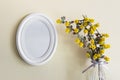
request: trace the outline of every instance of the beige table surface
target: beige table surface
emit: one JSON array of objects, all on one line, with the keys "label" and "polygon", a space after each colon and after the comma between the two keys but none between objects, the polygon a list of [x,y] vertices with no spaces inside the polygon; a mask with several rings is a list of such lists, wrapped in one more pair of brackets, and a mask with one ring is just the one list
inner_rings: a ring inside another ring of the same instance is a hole
[{"label": "beige table surface", "polygon": [[67,35],[64,31],[64,29],[63,25],[59,25],[55,24],[57,29],[58,37],[58,45],[55,53],[52,59],[46,64],[42,66],[34,66],[34,67],[27,64],[20,58],[16,49],[15,40],[15,36],[18,25],[24,16],[25,16],[30,13],[36,12],[39,13],[43,13],[47,15],[49,17],[55,22],[56,19],[62,16],[67,16],[70,20],[77,19],[81,19],[84,14],[92,18],[95,18],[96,22],[100,22],[101,26],[99,30],[102,32],[106,32],[110,34],[111,35],[107,42],[110,43],[112,47],[105,53],[111,57],[111,61],[108,65],[110,71],[112,76],[111,75],[111,80],[114,78],[117,80],[120,80],[119,74],[120,68],[120,62],[119,64],[120,58],[120,50],[119,52],[120,38],[119,36],[120,32],[120,0],[0,0],[0,80],[84,80],[84,77],[81,71],[88,66],[89,58],[88,60],[85,56],[85,52],[84,50],[79,48],[74,42],[75,37],[71,34]]}]

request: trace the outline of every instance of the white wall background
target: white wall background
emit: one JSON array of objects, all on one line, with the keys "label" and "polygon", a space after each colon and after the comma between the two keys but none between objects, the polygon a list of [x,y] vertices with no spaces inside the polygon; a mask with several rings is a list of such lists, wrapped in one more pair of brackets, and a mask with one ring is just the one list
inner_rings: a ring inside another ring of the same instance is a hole
[{"label": "white wall background", "polygon": [[111,60],[108,66],[110,70],[112,77],[111,75],[111,80],[115,80],[112,78],[115,78],[116,80],[120,80],[119,74],[120,68],[120,62],[119,64],[120,58],[119,48],[120,42],[120,36],[119,38],[120,30],[119,22],[120,20],[120,0],[0,0],[0,80],[84,80],[81,71],[89,64],[85,64],[89,61],[88,60],[85,56],[85,52],[84,50],[79,48],[74,42],[74,36],[65,34],[64,31],[64,27],[61,25],[56,25],[56,26],[58,33],[59,40],[58,42],[58,46],[54,56],[53,57],[48,63],[42,66],[40,66],[34,67],[27,64],[20,58],[16,49],[15,40],[16,28],[17,30],[18,25],[24,16],[30,13],[35,12],[43,13],[47,15],[55,22],[56,19],[62,16],[67,16],[70,20],[78,18],[78,19],[82,18],[82,15],[85,14],[91,18],[95,18],[96,22],[100,22],[101,26],[99,30],[102,32],[106,32],[110,34],[110,37],[107,42],[112,44],[111,45],[111,49],[109,49],[106,53],[107,56],[108,54],[111,58]]}]

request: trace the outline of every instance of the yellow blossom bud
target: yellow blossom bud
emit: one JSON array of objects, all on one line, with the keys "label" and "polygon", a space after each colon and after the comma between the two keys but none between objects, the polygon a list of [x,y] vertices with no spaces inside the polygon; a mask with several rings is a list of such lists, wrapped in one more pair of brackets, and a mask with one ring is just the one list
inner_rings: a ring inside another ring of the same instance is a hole
[{"label": "yellow blossom bud", "polygon": [[94,39],[92,39],[90,40],[91,44],[94,44]]},{"label": "yellow blossom bud", "polygon": [[88,32],[88,30],[86,28],[84,31],[84,34],[87,34]]},{"label": "yellow blossom bud", "polygon": [[62,22],[59,18],[58,20],[57,18],[56,23],[60,24]]},{"label": "yellow blossom bud", "polygon": [[103,48],[101,51],[100,49],[100,54],[104,54],[105,50]]},{"label": "yellow blossom bud", "polygon": [[70,28],[66,28],[65,32],[68,33],[70,33],[71,29],[70,31]]},{"label": "yellow blossom bud", "polygon": [[105,38],[103,37],[99,40],[101,41],[105,41]]},{"label": "yellow blossom bud", "polygon": [[65,24],[65,26],[70,26],[70,22],[66,21]]},{"label": "yellow blossom bud", "polygon": [[75,33],[78,33],[79,31],[78,27],[77,29],[76,27],[74,30]]},{"label": "yellow blossom bud", "polygon": [[105,44],[101,41],[98,43],[101,45]]},{"label": "yellow blossom bud", "polygon": [[110,58],[106,56],[104,58],[106,62],[109,62],[110,60]]},{"label": "yellow blossom bud", "polygon": [[92,45],[92,49],[95,50],[96,48],[96,46],[94,45]]},{"label": "yellow blossom bud", "polygon": [[90,53],[86,53],[86,57],[90,58]]},{"label": "yellow blossom bud", "polygon": [[100,26],[99,23],[94,24],[95,27],[99,27]]},{"label": "yellow blossom bud", "polygon": [[80,28],[83,29],[85,27],[82,25],[80,25]]},{"label": "yellow blossom bud", "polygon": [[110,45],[109,44],[105,44],[103,45],[105,49],[111,48],[110,47]]},{"label": "yellow blossom bud", "polygon": [[103,45],[105,41],[105,39],[106,38],[102,37],[99,42],[100,45]]},{"label": "yellow blossom bud", "polygon": [[83,42],[80,42],[79,45],[81,47],[83,47],[84,43],[83,45]]},{"label": "yellow blossom bud", "polygon": [[106,34],[105,37],[108,38],[109,36],[109,34]]},{"label": "yellow blossom bud", "polygon": [[109,37],[109,34],[103,34],[101,35],[107,38]]},{"label": "yellow blossom bud", "polygon": [[101,54],[97,54],[97,58],[100,58],[101,56]]},{"label": "yellow blossom bud", "polygon": [[76,38],[75,41],[78,45],[80,43],[80,39],[78,38]]},{"label": "yellow blossom bud", "polygon": [[90,31],[90,34],[94,34],[94,30],[92,28]]},{"label": "yellow blossom bud", "polygon": [[76,19],[75,22],[76,24],[79,23],[79,20]]},{"label": "yellow blossom bud", "polygon": [[95,55],[94,53],[93,59],[96,60],[98,58],[96,53]]},{"label": "yellow blossom bud", "polygon": [[89,21],[89,18],[84,18],[84,20],[85,22]]},{"label": "yellow blossom bud", "polygon": [[85,22],[84,21],[83,26],[87,26],[88,24],[89,23]]},{"label": "yellow blossom bud", "polygon": [[91,50],[95,50],[96,48],[97,47],[93,44],[92,44],[88,47],[91,48],[93,49]]},{"label": "yellow blossom bud", "polygon": [[100,40],[99,43],[101,45],[105,44],[103,43],[105,42]]},{"label": "yellow blossom bud", "polygon": [[95,32],[96,28],[95,26],[91,26],[91,27]]},{"label": "yellow blossom bud", "polygon": [[89,22],[93,23],[94,21],[94,19],[89,19]]}]

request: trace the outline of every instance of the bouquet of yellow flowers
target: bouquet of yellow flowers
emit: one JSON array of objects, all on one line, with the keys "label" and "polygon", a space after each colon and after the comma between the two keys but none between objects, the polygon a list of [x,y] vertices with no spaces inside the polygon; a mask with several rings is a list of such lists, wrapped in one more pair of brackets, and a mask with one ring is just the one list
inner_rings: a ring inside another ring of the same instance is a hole
[{"label": "bouquet of yellow flowers", "polygon": [[[94,23],[94,19],[89,18],[85,16],[82,17],[84,18],[80,20],[78,19],[77,19],[73,21],[67,21],[65,17],[64,16],[62,17],[56,21],[59,24],[64,24],[66,27],[65,31],[67,34],[71,32],[74,34],[72,35],[77,35],[76,40],[75,38],[75,43],[79,45],[81,48],[85,48],[87,50],[86,52],[86,56],[92,60],[91,62],[94,64],[91,65],[83,71],[83,73],[89,69],[91,67],[97,65],[95,64],[101,65],[99,64],[103,63],[105,64],[109,62],[110,58],[105,55],[104,52],[105,54],[105,49],[111,48],[110,47],[110,45],[105,43],[106,38],[110,37],[109,36],[109,35],[105,33],[101,33],[98,31],[99,25],[100,27],[99,23]],[[100,77],[100,70],[99,72],[99,80],[104,80],[104,79]]]}]

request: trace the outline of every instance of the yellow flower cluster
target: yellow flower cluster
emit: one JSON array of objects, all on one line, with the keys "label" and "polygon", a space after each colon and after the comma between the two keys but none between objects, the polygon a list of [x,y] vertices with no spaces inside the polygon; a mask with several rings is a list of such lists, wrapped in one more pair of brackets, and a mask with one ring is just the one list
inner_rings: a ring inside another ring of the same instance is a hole
[{"label": "yellow flower cluster", "polygon": [[88,18],[87,17],[85,18],[84,19],[85,22],[89,22],[93,23],[94,21],[94,19]]},{"label": "yellow flower cluster", "polygon": [[104,44],[105,40],[104,36],[103,38],[102,36],[99,41],[99,44],[102,45]]},{"label": "yellow flower cluster", "polygon": [[94,42],[94,39],[92,39],[90,40],[91,44],[94,44],[95,40]]},{"label": "yellow flower cluster", "polygon": [[105,44],[103,45],[105,49],[111,48],[110,47],[110,45],[109,44]]},{"label": "yellow flower cluster", "polygon": [[109,34],[102,34],[102,36],[108,38],[109,36]]},{"label": "yellow flower cluster", "polygon": [[94,24],[94,27],[98,28],[100,25],[101,24],[98,23]]},{"label": "yellow flower cluster", "polygon": [[87,27],[85,26],[88,26],[88,22],[84,22],[83,25],[83,26]]},{"label": "yellow flower cluster", "polygon": [[82,25],[80,25],[80,29],[83,29],[85,27]]},{"label": "yellow flower cluster", "polygon": [[83,47],[84,45],[84,43],[78,38],[76,38],[75,41],[78,45],[79,44],[80,47]]},{"label": "yellow flower cluster", "polygon": [[70,31],[70,28],[66,28],[65,32],[68,33],[70,33],[71,29]]},{"label": "yellow flower cluster", "polygon": [[96,48],[95,44],[90,44],[89,48],[91,48],[93,50],[97,49]]},{"label": "yellow flower cluster", "polygon": [[76,24],[79,23],[79,20],[76,19],[75,22]]},{"label": "yellow flower cluster", "polygon": [[93,50],[97,49],[96,48],[95,42],[93,38],[92,40],[91,38],[89,48],[91,48]]},{"label": "yellow flower cluster", "polygon": [[101,57],[101,54],[96,53],[95,55],[94,53],[93,59],[95,60]]},{"label": "yellow flower cluster", "polygon": [[88,34],[88,30],[86,28],[84,31],[84,34]]},{"label": "yellow flower cluster", "polygon": [[78,27],[77,29],[76,27],[74,30],[75,33],[78,33],[79,31]]},{"label": "yellow flower cluster", "polygon": [[78,38],[76,38],[75,41],[78,45],[80,43],[80,39]]},{"label": "yellow flower cluster", "polygon": [[66,27],[70,26],[70,22],[66,21],[65,24],[65,26],[68,26]]},{"label": "yellow flower cluster", "polygon": [[[106,34],[100,34],[97,29],[100,25],[99,23],[94,24],[94,19],[88,18],[89,17],[84,17],[84,19],[83,20],[79,20],[77,19],[73,21],[65,21],[65,18],[58,19],[56,22],[59,24],[64,24],[66,27],[65,32],[67,33],[74,32],[72,33],[79,36],[79,38],[78,36],[75,40],[75,44],[76,42],[80,47],[84,48],[87,47],[89,49],[86,54],[87,57],[93,59],[97,61],[98,60],[102,58],[107,62],[111,59],[110,58],[105,56],[104,57],[105,49],[111,48],[110,47],[110,45],[109,44],[105,44],[105,41],[107,37],[108,39],[109,35],[105,33]],[[78,35],[80,35],[81,30],[84,34],[84,36],[82,37]],[[73,25],[73,23],[77,26],[73,27],[72,23]]]},{"label": "yellow flower cluster", "polygon": [[106,56],[104,58],[106,62],[109,62],[110,60],[110,58]]},{"label": "yellow flower cluster", "polygon": [[58,19],[56,22],[56,23],[61,24],[61,19]]},{"label": "yellow flower cluster", "polygon": [[103,49],[101,50],[100,51],[99,53],[101,54],[104,54],[105,50]]}]

